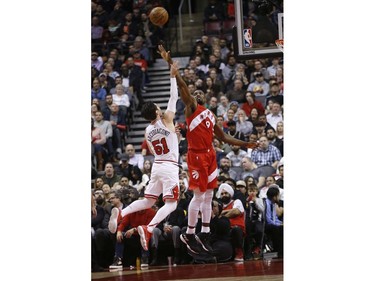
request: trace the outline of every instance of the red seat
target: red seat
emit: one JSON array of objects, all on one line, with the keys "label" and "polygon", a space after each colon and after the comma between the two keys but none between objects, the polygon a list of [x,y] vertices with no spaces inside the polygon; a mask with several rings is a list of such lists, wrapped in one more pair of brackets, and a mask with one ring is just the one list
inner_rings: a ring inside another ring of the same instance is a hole
[{"label": "red seat", "polygon": [[221,33],[221,21],[209,21],[204,23],[204,34],[207,35],[220,35]]}]

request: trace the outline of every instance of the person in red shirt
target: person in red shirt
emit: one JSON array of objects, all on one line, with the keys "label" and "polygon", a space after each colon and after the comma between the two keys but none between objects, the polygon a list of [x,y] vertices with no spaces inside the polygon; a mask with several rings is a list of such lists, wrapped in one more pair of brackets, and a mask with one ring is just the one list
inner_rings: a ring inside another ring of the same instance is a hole
[{"label": "person in red shirt", "polygon": [[246,94],[246,102],[242,105],[241,110],[242,108],[245,112],[247,117],[249,117],[253,108],[255,108],[257,109],[259,114],[264,114],[265,110],[261,102],[257,101],[255,98],[255,94],[249,91],[247,91]]},{"label": "person in red shirt", "polygon": [[[216,153],[213,147],[213,140],[214,136],[226,143],[247,147],[248,143],[237,139],[225,133],[216,123],[216,117],[209,109],[205,108],[205,93],[201,90],[195,90],[191,95],[185,82],[178,72],[176,76],[178,86],[180,91],[180,96],[185,105],[185,114],[187,126],[188,155],[187,162],[189,169],[189,189],[194,191],[194,195],[189,205],[188,212],[188,227],[186,233],[181,234],[180,238],[187,246],[190,251],[197,254],[204,251],[208,252],[212,252],[209,242],[211,211],[211,203],[213,196],[213,189],[217,187],[217,168]],[[173,65],[169,50],[168,53],[161,44],[159,47],[160,54],[169,65]],[[201,234],[195,235],[195,230],[198,219],[198,212],[201,212],[202,222]]]}]

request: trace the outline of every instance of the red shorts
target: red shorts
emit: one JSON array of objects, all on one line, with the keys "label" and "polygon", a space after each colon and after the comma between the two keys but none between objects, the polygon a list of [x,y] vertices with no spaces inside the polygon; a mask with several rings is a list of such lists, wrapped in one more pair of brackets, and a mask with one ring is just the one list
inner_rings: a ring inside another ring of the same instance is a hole
[{"label": "red shorts", "polygon": [[217,170],[216,153],[212,147],[209,150],[201,151],[189,150],[187,156],[187,160],[189,175],[189,189],[199,188],[201,192],[205,192],[208,189],[213,189],[217,187]]}]

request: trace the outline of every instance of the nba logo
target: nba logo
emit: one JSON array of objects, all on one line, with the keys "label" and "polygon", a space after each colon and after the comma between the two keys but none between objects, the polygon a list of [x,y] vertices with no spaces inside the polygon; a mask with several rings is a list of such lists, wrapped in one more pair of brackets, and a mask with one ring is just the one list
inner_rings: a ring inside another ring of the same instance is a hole
[{"label": "nba logo", "polygon": [[244,47],[247,48],[252,48],[253,44],[252,39],[252,31],[249,27],[248,29],[244,29],[243,32],[243,37]]}]

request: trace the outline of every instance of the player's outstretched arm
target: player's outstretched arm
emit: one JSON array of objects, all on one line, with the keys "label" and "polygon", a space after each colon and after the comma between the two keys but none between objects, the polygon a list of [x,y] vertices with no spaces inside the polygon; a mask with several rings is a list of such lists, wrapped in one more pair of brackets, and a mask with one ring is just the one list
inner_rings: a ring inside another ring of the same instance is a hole
[{"label": "player's outstretched arm", "polygon": [[166,123],[170,126],[174,128],[174,124],[173,121],[175,116],[176,108],[176,103],[178,99],[178,92],[177,87],[176,76],[179,70],[178,61],[176,61],[171,65],[170,74],[171,87],[170,90],[170,97],[169,99],[167,108],[163,116]]},{"label": "player's outstretched arm", "polygon": [[252,147],[252,144],[243,141],[235,138],[225,133],[224,132],[217,124],[215,124],[214,129],[214,133],[216,137],[220,140],[224,142],[232,145],[236,145],[245,147],[249,148]]},{"label": "player's outstretched arm", "polygon": [[[196,105],[196,101],[190,94],[188,88],[185,82],[182,78],[179,72],[176,75],[177,84],[180,90],[180,95],[182,100],[188,109],[189,108],[193,107],[193,111],[195,110],[197,103]],[[170,65],[174,64],[170,55],[170,51],[167,52],[163,46],[159,45],[158,47],[159,51],[159,53],[166,62]]]}]

